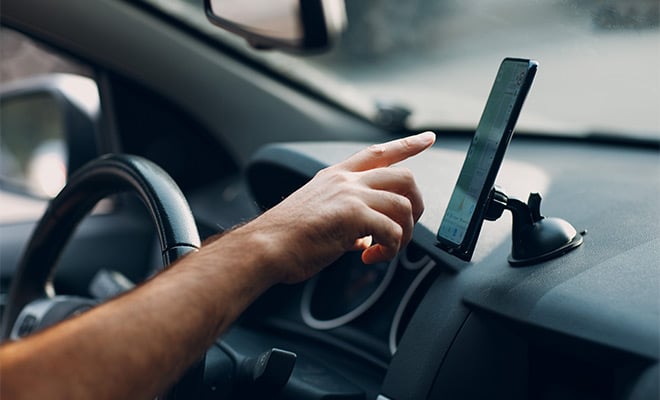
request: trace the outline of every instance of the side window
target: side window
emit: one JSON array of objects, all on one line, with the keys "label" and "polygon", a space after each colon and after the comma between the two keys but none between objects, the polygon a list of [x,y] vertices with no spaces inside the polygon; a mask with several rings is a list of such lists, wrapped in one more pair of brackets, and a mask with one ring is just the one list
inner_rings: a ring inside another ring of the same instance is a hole
[{"label": "side window", "polygon": [[[57,54],[12,29],[1,27],[0,33],[0,195],[3,205],[0,215],[0,223],[24,219],[36,219],[43,209],[43,200],[55,196],[66,182],[67,172],[72,158],[79,155],[72,154],[70,141],[81,136],[88,137],[83,141],[94,144],[95,138],[96,120],[99,110],[98,92],[92,77],[92,70],[84,65]],[[76,130],[85,132],[72,132],[72,126]]]}]

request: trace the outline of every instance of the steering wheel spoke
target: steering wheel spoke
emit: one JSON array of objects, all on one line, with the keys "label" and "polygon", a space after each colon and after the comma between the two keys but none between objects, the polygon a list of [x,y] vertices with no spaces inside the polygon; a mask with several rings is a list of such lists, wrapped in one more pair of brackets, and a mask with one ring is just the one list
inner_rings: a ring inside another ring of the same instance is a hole
[{"label": "steering wheel spoke", "polygon": [[10,340],[17,340],[46,328],[66,319],[79,315],[95,306],[98,303],[94,300],[75,296],[56,296],[52,298],[48,297],[38,299],[31,302],[24,307],[19,314],[11,331]]}]

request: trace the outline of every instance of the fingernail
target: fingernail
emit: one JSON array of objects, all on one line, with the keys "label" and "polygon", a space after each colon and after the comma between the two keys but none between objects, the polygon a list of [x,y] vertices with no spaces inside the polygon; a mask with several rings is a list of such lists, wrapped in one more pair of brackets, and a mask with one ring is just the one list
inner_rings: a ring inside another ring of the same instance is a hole
[{"label": "fingernail", "polygon": [[436,137],[434,132],[430,131],[426,131],[417,135],[417,139],[420,143],[429,144],[434,142]]}]

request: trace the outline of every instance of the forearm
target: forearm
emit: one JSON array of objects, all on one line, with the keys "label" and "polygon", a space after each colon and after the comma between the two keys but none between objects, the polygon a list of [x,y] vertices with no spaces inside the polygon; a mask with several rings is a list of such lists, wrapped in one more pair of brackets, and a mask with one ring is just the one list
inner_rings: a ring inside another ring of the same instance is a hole
[{"label": "forearm", "polygon": [[268,263],[267,252],[253,250],[260,238],[247,226],[204,246],[200,252],[188,256],[172,267],[130,293],[38,335],[1,348],[2,371],[0,387],[3,398],[100,398],[99,393],[104,398],[151,398],[177,379],[214,341],[256,297],[278,280],[276,272]]}]

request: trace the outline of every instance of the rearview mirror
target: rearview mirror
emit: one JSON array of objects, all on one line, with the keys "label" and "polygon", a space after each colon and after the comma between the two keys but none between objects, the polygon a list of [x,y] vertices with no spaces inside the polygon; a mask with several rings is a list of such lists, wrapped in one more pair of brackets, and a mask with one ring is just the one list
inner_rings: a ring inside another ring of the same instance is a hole
[{"label": "rearview mirror", "polygon": [[246,39],[250,45],[258,49],[278,49],[294,52],[317,52],[328,48],[345,26],[346,22],[345,3],[341,0],[205,0],[206,15],[213,24],[236,34]]}]

